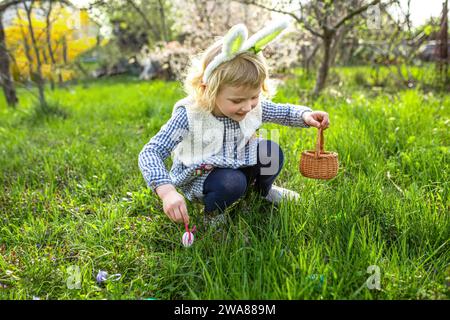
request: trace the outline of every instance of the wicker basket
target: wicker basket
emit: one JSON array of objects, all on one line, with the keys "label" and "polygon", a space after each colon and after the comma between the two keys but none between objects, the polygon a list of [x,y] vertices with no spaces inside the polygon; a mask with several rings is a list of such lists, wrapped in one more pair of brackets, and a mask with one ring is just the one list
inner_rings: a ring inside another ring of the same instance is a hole
[{"label": "wicker basket", "polygon": [[316,150],[314,151],[309,150],[302,153],[299,165],[299,169],[302,175],[309,178],[318,179],[322,179],[326,180],[334,178],[337,174],[338,170],[338,154],[335,152],[325,152],[323,148],[324,144],[323,130],[324,129],[320,128],[318,134],[316,146]]}]

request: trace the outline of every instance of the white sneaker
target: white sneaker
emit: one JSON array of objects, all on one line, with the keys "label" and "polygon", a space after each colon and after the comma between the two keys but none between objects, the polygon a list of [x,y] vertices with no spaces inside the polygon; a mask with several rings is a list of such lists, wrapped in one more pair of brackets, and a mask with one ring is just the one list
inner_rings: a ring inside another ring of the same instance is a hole
[{"label": "white sneaker", "polygon": [[264,198],[267,200],[272,203],[277,204],[278,204],[283,200],[293,201],[298,200],[300,199],[300,195],[298,193],[291,190],[280,187],[273,185],[272,184],[271,190],[270,188],[268,195]]}]

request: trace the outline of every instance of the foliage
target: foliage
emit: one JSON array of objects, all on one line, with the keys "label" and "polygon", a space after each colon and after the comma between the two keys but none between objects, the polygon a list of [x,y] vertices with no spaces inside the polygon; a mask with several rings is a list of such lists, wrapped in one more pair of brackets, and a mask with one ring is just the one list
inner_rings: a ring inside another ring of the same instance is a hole
[{"label": "foliage", "polygon": [[[83,29],[76,28],[74,23],[69,23],[76,18],[74,12],[55,4],[50,16],[50,21],[52,21],[50,33],[50,44],[47,42],[47,25],[45,19],[40,15],[32,14],[32,25],[41,55],[42,71],[43,77],[47,79],[55,78],[59,73],[64,81],[74,78],[76,74],[76,69],[71,63],[81,54],[97,45],[97,37],[83,33]],[[31,66],[36,66],[36,58],[32,46],[28,23],[25,12],[20,8],[11,25],[5,29],[6,37],[6,44],[12,58],[12,73],[15,80],[24,80],[32,78]],[[54,70],[52,64],[49,44],[55,59],[56,66]]]}]

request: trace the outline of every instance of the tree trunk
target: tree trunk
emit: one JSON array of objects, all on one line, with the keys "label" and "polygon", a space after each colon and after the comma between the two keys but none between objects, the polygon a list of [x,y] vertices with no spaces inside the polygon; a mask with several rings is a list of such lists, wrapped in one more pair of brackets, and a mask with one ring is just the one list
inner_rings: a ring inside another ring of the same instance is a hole
[{"label": "tree trunk", "polygon": [[449,85],[448,72],[448,64],[449,60],[448,53],[448,0],[446,0],[443,4],[442,14],[440,26],[440,30],[438,36],[438,44],[437,48],[438,58],[437,62],[438,66],[438,72],[442,82],[444,86]]},{"label": "tree trunk", "polygon": [[[68,50],[66,37],[64,36],[62,39],[62,50],[64,66],[68,64]],[[60,87],[62,87],[64,83],[63,82],[62,72],[61,68],[58,68],[58,83]]]},{"label": "tree trunk", "polygon": [[148,18],[145,14],[144,11],[141,10],[140,6],[133,2],[135,1],[132,0],[127,0],[127,4],[128,2],[139,15],[140,15],[148,29],[150,29],[154,35],[154,39],[157,41],[161,40],[161,33],[155,25],[151,23],[150,22]]},{"label": "tree trunk", "polygon": [[328,74],[329,68],[332,38],[332,34],[325,34],[322,40],[323,42],[324,55],[318,73],[315,86],[313,93],[315,95],[317,95],[324,89],[326,82]]},{"label": "tree trunk", "polygon": [[316,54],[317,53],[320,46],[320,43],[316,43],[310,53],[307,52],[307,48],[304,46],[302,46],[302,52],[304,63],[304,68],[307,76],[308,78],[311,72],[311,66]]},{"label": "tree trunk", "polygon": [[168,42],[169,41],[169,37],[167,31],[166,20],[165,16],[164,5],[163,1],[159,0],[159,8],[161,20],[164,42]]},{"label": "tree trunk", "polygon": [[[24,47],[24,52],[28,62],[28,75],[27,82],[30,82],[33,74],[33,60],[31,55],[27,37],[24,30],[23,29],[22,24],[20,24],[20,29],[22,37],[22,39]],[[16,7],[16,12],[17,16],[21,21],[22,19],[22,18],[20,14],[19,8]]]},{"label": "tree trunk", "polygon": [[33,28],[31,14],[32,10],[33,2],[30,3],[30,6],[28,6],[25,0],[23,2],[26,11],[28,23],[29,30],[33,48],[35,53],[37,63],[36,70],[36,83],[38,88],[39,94],[39,98],[41,106],[45,108],[47,105],[45,98],[44,87],[44,80],[42,75],[40,54],[37,42],[35,36]]},{"label": "tree trunk", "polygon": [[52,9],[52,3],[53,2],[49,1],[49,7],[46,16],[46,34],[47,46],[49,54],[51,61],[51,71],[50,82],[51,90],[53,91],[55,87],[53,76],[55,73],[56,66],[56,62],[53,51],[51,37],[51,30],[52,26],[50,18],[51,17]]},{"label": "tree trunk", "polygon": [[329,65],[331,66],[335,65],[335,61],[339,51],[342,49],[341,46],[343,41],[348,33],[355,26],[349,26],[343,25],[337,32],[332,42],[330,52]]},{"label": "tree trunk", "polygon": [[10,71],[9,55],[6,46],[5,36],[3,24],[2,20],[3,16],[3,12],[0,11],[0,83],[3,89],[6,100],[8,105],[13,107],[17,104],[18,100],[15,89],[12,79]]}]

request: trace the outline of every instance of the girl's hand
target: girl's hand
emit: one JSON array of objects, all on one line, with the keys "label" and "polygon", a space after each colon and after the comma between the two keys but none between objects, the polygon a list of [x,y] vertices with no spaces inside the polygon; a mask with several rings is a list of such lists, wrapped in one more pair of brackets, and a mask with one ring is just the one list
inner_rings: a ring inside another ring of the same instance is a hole
[{"label": "girl's hand", "polygon": [[163,210],[168,217],[174,222],[179,223],[189,224],[189,216],[187,212],[187,208],[185,200],[183,196],[179,193],[178,193],[173,185],[167,184],[169,185],[163,185],[157,188],[156,191],[162,200],[163,202]]},{"label": "girl's hand", "polygon": [[328,128],[330,123],[328,113],[323,111],[315,111],[311,112],[307,112],[303,113],[303,119],[305,123],[311,126],[315,127],[319,129],[321,128],[324,130]]}]

